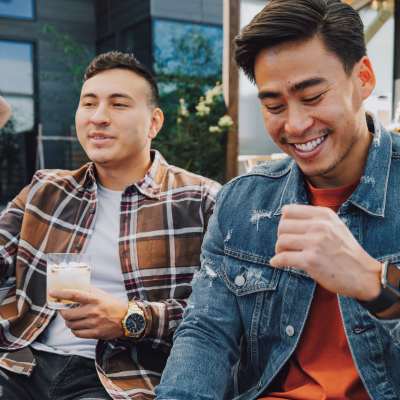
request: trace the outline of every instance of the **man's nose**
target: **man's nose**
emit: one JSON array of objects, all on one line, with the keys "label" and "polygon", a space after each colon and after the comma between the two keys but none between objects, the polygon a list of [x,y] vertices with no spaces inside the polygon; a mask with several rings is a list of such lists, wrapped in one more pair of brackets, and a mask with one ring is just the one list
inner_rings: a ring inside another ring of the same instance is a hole
[{"label": "man's nose", "polygon": [[90,122],[96,125],[108,125],[110,122],[110,116],[107,107],[102,105],[99,105],[93,112],[93,113],[90,117]]},{"label": "man's nose", "polygon": [[287,118],[285,124],[285,133],[292,135],[301,135],[309,129],[310,129],[313,124],[313,119],[306,110],[302,107],[289,107],[288,109]]}]

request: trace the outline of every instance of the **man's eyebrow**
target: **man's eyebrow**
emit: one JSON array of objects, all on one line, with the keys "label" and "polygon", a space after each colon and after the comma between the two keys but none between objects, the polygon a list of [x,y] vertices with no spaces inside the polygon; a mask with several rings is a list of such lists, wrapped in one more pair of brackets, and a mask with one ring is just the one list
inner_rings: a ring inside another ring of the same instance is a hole
[{"label": "man's eyebrow", "polygon": [[291,92],[297,92],[302,91],[310,87],[319,85],[326,82],[326,80],[327,79],[315,77],[317,78],[313,78],[307,79],[298,83],[294,84],[290,89]]},{"label": "man's eyebrow", "polygon": [[[312,78],[293,84],[289,89],[290,92],[294,93],[302,91],[310,87],[316,86],[326,82],[326,80],[327,79],[315,77],[317,78]],[[274,99],[278,98],[282,96],[282,93],[277,91],[263,90],[258,93],[258,98],[262,100],[267,98]]]},{"label": "man's eyebrow", "polygon": [[[112,99],[115,98],[125,98],[131,100],[133,100],[133,98],[127,94],[123,93],[113,93],[109,96],[108,97]],[[82,98],[98,98],[98,96],[94,93],[86,93],[82,95]]]},{"label": "man's eyebrow", "polygon": [[258,93],[258,97],[260,100],[268,98],[272,98],[273,99],[281,97],[281,93],[280,92],[265,90],[263,90]]},{"label": "man's eyebrow", "polygon": [[98,98],[96,97],[98,96],[93,93],[84,93],[84,95],[83,93],[81,97],[82,99],[85,98]]},{"label": "man's eyebrow", "polygon": [[110,95],[109,98],[123,98],[131,100],[133,100],[133,99],[130,95],[123,93],[114,93]]}]

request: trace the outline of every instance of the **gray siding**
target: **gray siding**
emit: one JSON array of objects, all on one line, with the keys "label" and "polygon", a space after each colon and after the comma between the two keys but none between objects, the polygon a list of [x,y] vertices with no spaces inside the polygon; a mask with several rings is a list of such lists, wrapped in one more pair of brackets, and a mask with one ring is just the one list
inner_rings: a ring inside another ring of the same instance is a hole
[{"label": "gray siding", "polygon": [[167,18],[186,21],[213,24],[222,24],[223,16],[223,0],[193,0],[189,1],[185,0],[151,0],[151,15],[154,17],[163,18]]},{"label": "gray siding", "polygon": [[150,18],[150,0],[115,0],[111,1],[107,0],[97,0],[97,39],[101,40],[129,28]]},{"label": "gray siding", "polygon": [[36,79],[37,121],[43,124],[43,131],[45,135],[65,135],[73,121],[74,111],[77,101],[76,93],[71,84],[71,76],[69,76],[65,65],[66,61],[62,50],[56,47],[50,35],[43,32],[44,26],[49,25],[54,26],[58,32],[68,35],[75,40],[88,48],[90,53],[95,54],[95,17],[93,0],[36,0],[36,20],[32,21],[4,18],[0,18],[0,39],[9,39],[34,42],[35,46]]}]

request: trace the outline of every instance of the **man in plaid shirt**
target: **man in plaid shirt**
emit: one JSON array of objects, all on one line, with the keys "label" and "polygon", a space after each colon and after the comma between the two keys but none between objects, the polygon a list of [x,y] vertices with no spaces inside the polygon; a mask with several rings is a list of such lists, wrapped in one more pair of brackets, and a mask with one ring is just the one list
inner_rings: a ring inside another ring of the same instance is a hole
[{"label": "man in plaid shirt", "polygon": [[[171,346],[172,336],[180,320],[190,292],[193,273],[198,269],[201,244],[219,187],[217,183],[168,164],[157,151],[150,150],[150,145],[163,125],[163,112],[157,107],[158,89],[152,75],[131,55],[111,51],[96,57],[87,69],[76,115],[77,136],[91,162],[76,171],[46,170],[36,172],[32,180],[0,215],[0,383],[4,399],[32,399],[152,399],[154,386],[158,383]],[[51,293],[55,297],[77,302],[80,306],[56,312],[46,305],[46,255],[50,253],[85,253],[90,255],[94,266],[91,291],[65,290]]]}]

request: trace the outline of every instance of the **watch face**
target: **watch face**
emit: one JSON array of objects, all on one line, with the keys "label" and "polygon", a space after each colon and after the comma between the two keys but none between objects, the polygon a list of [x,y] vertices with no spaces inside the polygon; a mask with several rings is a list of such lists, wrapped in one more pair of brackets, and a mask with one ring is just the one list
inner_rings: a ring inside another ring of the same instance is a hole
[{"label": "watch face", "polygon": [[140,314],[137,313],[133,313],[128,316],[125,323],[126,329],[130,332],[134,334],[136,334],[142,332],[145,326],[145,321],[144,317]]}]

